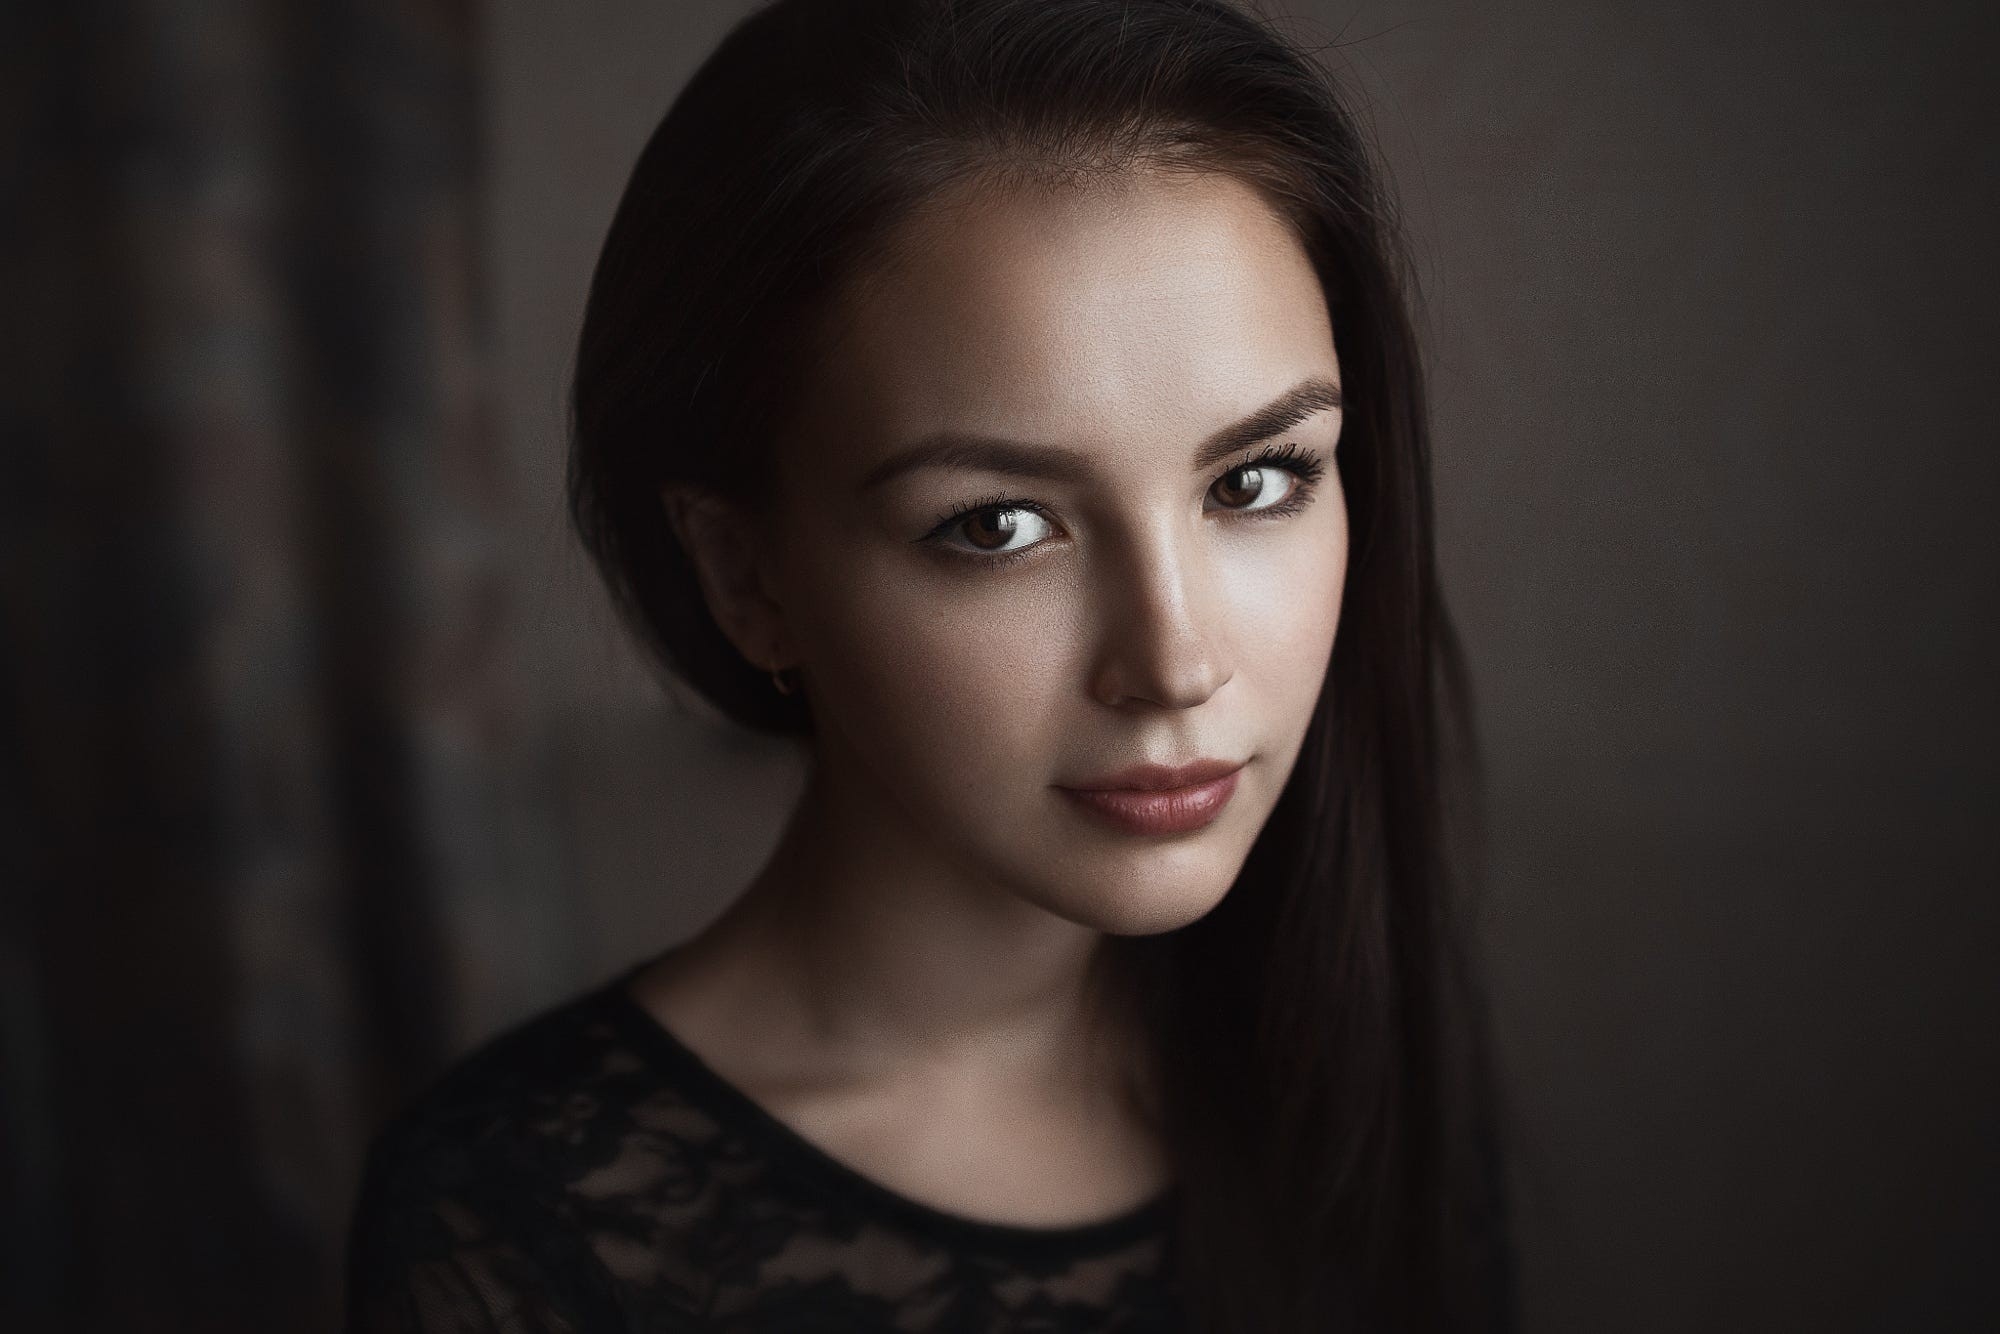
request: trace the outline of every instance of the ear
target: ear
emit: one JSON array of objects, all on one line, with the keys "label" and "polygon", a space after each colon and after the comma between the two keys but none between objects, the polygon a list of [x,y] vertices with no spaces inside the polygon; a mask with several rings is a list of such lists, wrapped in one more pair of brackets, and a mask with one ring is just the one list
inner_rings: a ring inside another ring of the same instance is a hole
[{"label": "ear", "polygon": [[727,638],[751,664],[764,671],[788,665],[782,608],[771,594],[768,548],[759,540],[759,529],[747,511],[704,487],[676,483],[662,488],[661,500],[673,530],[694,565],[710,613]]}]

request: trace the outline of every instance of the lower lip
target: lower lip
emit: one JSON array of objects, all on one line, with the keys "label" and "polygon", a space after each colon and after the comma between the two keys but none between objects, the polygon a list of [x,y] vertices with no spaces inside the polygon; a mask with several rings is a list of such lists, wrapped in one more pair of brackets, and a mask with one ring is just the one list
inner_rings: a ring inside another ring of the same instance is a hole
[{"label": "lower lip", "polygon": [[1069,797],[1122,831],[1138,834],[1167,834],[1188,832],[1205,827],[1219,815],[1235,790],[1241,769],[1199,785],[1163,791],[1060,789]]}]

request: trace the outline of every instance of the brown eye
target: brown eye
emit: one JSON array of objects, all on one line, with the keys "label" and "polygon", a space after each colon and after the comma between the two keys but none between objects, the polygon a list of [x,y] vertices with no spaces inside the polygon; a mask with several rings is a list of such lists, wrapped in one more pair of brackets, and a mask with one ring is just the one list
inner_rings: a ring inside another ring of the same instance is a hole
[{"label": "brown eye", "polygon": [[990,510],[974,514],[965,521],[964,530],[976,546],[983,550],[1002,549],[1018,530],[1019,522],[1017,516],[1021,511],[1009,510]]},{"label": "brown eye", "polygon": [[946,544],[956,546],[962,551],[1004,554],[1027,550],[1052,528],[1047,519],[1032,509],[1021,506],[991,505],[968,512],[942,532],[941,541],[962,533],[966,539],[963,544],[946,540]]},{"label": "brown eye", "polygon": [[1286,469],[1246,465],[1233,469],[1217,481],[1214,492],[1226,508],[1252,510],[1261,509],[1283,502],[1291,488],[1276,488],[1269,485],[1273,476],[1284,476],[1296,483],[1298,476]]}]

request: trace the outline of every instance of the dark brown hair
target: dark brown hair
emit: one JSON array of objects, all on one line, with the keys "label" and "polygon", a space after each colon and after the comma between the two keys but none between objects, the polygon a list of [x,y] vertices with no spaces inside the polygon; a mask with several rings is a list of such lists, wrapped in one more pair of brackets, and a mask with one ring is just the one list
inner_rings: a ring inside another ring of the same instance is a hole
[{"label": "dark brown hair", "polygon": [[1131,166],[1228,172],[1255,186],[1296,232],[1320,275],[1338,342],[1345,402],[1338,466],[1349,509],[1350,550],[1338,647],[1294,772],[1230,892],[1214,911],[1181,931],[1112,941],[1141,999],[1160,1075],[1162,1127],[1176,1173],[1175,1276],[1196,1332],[1494,1328],[1511,1321],[1481,1020],[1450,908],[1462,826],[1449,818],[1477,769],[1463,668],[1436,578],[1426,406],[1397,223],[1368,146],[1330,75],[1262,18],[1219,0],[777,0],[740,23],[696,73],[645,147],[616,214],[591,286],[573,382],[570,499],[577,528],[631,622],[669,668],[731,718],[764,731],[810,735],[806,694],[781,695],[719,632],[659,501],[663,484],[693,481],[725,494],[780,437],[812,378],[841,288],[894,246],[896,225],[947,189],[968,183],[1056,189]]}]

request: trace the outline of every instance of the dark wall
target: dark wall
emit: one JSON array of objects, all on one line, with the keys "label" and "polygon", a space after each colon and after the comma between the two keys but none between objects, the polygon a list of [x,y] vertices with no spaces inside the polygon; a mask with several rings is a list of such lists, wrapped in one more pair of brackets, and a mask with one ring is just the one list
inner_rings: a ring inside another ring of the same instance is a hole
[{"label": "dark wall", "polygon": [[1534,1149],[1522,1189],[1536,1324],[1561,1329],[1957,1329],[2000,1313],[1974,1268],[2000,1238],[2000,1047],[1992,1034],[2000,926],[1994,846],[1997,443],[1987,370],[1996,352],[1996,157],[1988,60],[1996,29],[1974,6],[1538,5],[1472,12],[1431,8],[1363,48],[1389,92],[1393,152],[1432,271],[1446,572],[1475,655],[1491,755],[1497,866],[1489,930],[1511,1079]]},{"label": "dark wall", "polygon": [[[1531,1330],[1871,1330],[1963,1327],[1985,1308],[1974,1266],[2000,1243],[2000,1046],[1992,1035],[2000,926],[1991,814],[1995,758],[1996,435],[1986,372],[1995,352],[1993,24],[1979,7],[1550,3],[1286,5],[1367,102],[1403,197],[1419,259],[1433,359],[1443,551],[1449,590],[1472,652],[1490,757],[1494,871],[1483,918],[1505,1066],[1524,1141],[1516,1183]],[[744,4],[602,3],[584,25],[570,11],[506,0],[492,29],[493,259],[509,425],[520,469],[555,502],[560,381],[592,256],[634,154],[674,91]],[[786,793],[782,759],[663,718],[547,516],[538,672],[573,691],[584,726],[567,734],[580,897],[603,966],[710,913],[764,840]],[[703,765],[763,794],[718,853],[634,815],[659,797],[706,819],[699,783],[670,784],[661,747],[701,746]],[[662,893],[660,854],[697,868],[701,892]]]}]

